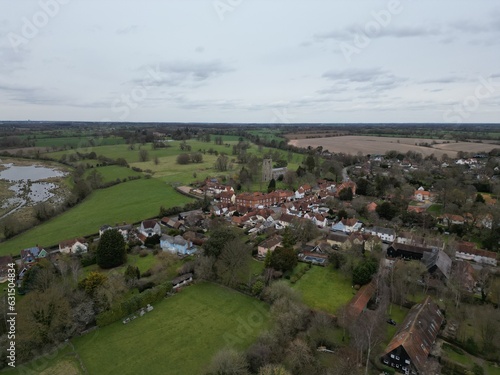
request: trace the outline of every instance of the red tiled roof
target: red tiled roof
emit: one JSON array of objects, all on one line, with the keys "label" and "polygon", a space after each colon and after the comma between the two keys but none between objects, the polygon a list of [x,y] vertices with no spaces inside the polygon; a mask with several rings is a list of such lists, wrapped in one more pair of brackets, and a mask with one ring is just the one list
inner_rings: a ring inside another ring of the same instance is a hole
[{"label": "red tiled roof", "polygon": [[373,280],[368,284],[362,286],[353,298],[352,298],[347,307],[347,312],[349,317],[352,321],[356,320],[367,306],[368,303],[373,296],[376,290],[375,283]]},{"label": "red tiled roof", "polygon": [[399,330],[389,343],[385,351],[385,356],[400,346],[402,346],[419,372],[421,372],[444,319],[437,305],[427,296],[423,302],[414,306],[407,315]]}]

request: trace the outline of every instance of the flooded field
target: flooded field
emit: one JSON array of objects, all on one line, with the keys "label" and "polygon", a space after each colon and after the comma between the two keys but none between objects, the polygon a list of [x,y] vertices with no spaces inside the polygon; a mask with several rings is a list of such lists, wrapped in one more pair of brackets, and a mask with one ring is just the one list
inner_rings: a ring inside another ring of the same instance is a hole
[{"label": "flooded field", "polygon": [[56,203],[62,200],[60,195],[61,183],[68,172],[50,166],[37,164],[30,164],[25,161],[13,162],[0,162],[0,200],[0,220],[17,212],[24,208],[32,207],[41,202],[47,202]]}]

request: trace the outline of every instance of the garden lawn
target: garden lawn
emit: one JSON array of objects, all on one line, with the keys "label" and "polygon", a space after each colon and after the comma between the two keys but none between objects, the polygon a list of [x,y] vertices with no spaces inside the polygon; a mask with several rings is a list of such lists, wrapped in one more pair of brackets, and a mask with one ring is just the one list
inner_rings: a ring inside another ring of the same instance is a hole
[{"label": "garden lawn", "polygon": [[313,309],[322,310],[332,314],[336,314],[339,308],[349,302],[356,293],[352,286],[351,280],[343,275],[338,271],[327,267],[314,266],[304,274],[301,279],[294,284],[293,288],[301,292],[304,302]]},{"label": "garden lawn", "polygon": [[211,283],[203,283],[185,288],[178,294],[154,305],[154,310],[126,325],[120,321],[73,340],[77,352],[80,356],[89,374],[162,374],[169,375],[202,374],[214,355],[221,349],[229,346],[240,350],[249,346],[268,325],[268,308],[266,304],[232,290]]},{"label": "garden lawn", "polygon": [[45,247],[56,245],[60,242],[75,237],[89,235],[97,232],[102,225],[107,224],[113,225],[121,222],[133,223],[158,215],[160,207],[182,206],[192,199],[178,193],[171,187],[156,179],[141,179],[124,183],[105,189],[95,191],[83,202],[62,214],[12,239],[0,244],[0,255],[19,254],[20,250],[38,244]]}]

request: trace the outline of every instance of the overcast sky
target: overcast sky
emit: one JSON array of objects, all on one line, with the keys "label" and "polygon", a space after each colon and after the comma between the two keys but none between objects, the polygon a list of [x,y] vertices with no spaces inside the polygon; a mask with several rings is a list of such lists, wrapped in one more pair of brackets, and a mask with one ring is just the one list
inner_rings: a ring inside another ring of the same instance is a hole
[{"label": "overcast sky", "polygon": [[437,1],[231,0],[170,0],[166,1],[130,0],[0,0],[0,120],[174,121],[189,122],[441,122],[500,122],[500,1],[445,0]]}]

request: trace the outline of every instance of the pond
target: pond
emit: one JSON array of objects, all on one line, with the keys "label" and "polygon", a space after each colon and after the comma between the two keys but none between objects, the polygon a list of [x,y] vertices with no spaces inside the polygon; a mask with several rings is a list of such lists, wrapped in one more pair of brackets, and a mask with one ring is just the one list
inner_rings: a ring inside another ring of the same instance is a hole
[{"label": "pond", "polygon": [[29,180],[33,181],[37,181],[55,177],[61,177],[65,175],[65,173],[61,171],[51,168],[33,165],[31,166],[16,166],[11,163],[9,164],[2,164],[6,169],[0,172],[0,179],[3,179],[11,181],[25,181]]},{"label": "pond", "polygon": [[9,164],[1,164],[5,169],[0,172],[0,179],[7,180],[13,184],[8,188],[15,193],[14,197],[4,200],[0,206],[3,209],[8,209],[8,212],[0,216],[0,220],[26,206],[32,206],[47,201],[55,196],[54,192],[58,187],[55,183],[42,181],[49,178],[62,177],[67,173],[52,168],[35,165],[29,166],[17,166],[11,163]]}]

